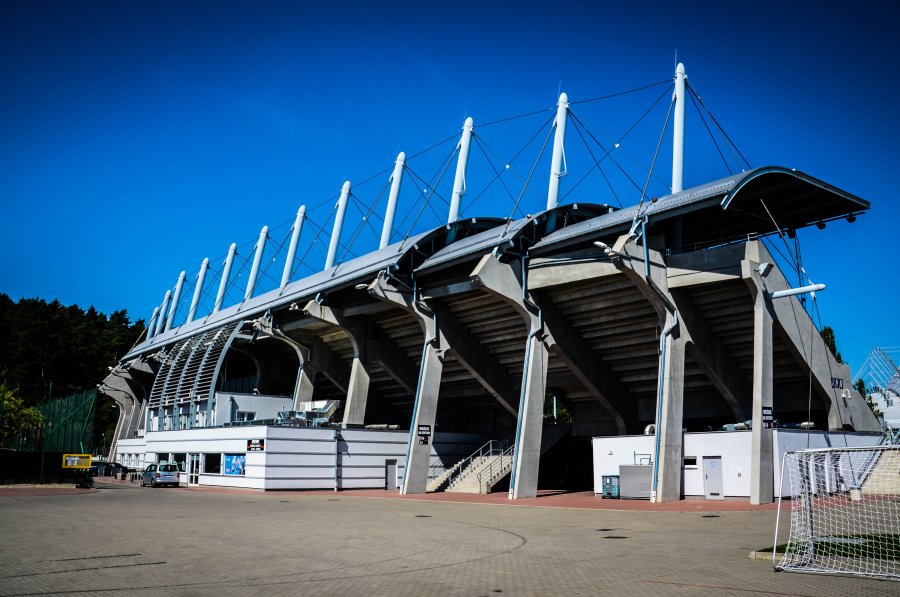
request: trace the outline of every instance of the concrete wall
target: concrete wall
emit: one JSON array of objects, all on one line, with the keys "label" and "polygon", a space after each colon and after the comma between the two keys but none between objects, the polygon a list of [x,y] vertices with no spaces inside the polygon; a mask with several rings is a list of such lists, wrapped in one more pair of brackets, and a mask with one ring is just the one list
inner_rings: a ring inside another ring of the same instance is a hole
[{"label": "concrete wall", "polygon": [[[404,473],[409,432],[405,431],[261,426],[241,426],[182,430],[162,432],[148,432],[144,438],[121,441],[118,462],[137,468],[143,468],[147,464],[171,459],[169,454],[201,454],[201,471],[198,485],[267,489],[327,489],[386,488],[387,461],[396,461],[394,486],[399,487]],[[203,470],[203,454],[245,454],[245,474],[241,476],[210,473]],[[469,434],[445,434],[437,433],[432,444],[432,454],[434,458],[467,445],[474,450],[480,445],[480,436]],[[264,439],[264,451],[247,451],[247,440]],[[181,483],[188,483],[187,473],[182,473]]]},{"label": "concrete wall", "polygon": [[118,441],[115,457],[115,461],[119,463],[132,468],[143,469],[145,464],[146,442],[144,437],[130,439],[123,439]]},{"label": "concrete wall", "polygon": [[[750,498],[751,484],[752,431],[735,431],[728,432],[684,433],[684,459],[696,458],[696,466],[682,466],[683,478],[683,496],[688,497],[704,497],[702,462],[703,456],[718,456],[722,458],[723,493],[725,497],[740,498]],[[592,439],[594,480],[594,491],[598,494],[602,493],[602,476],[619,475],[619,465],[646,464],[646,455],[654,452],[654,435],[631,436],[597,437]],[[780,489],[781,463],[785,452],[811,448],[869,446],[878,444],[883,436],[876,433],[847,433],[816,431],[810,431],[807,447],[807,431],[778,429],[774,435],[773,462],[776,497]],[[790,486],[785,486],[782,491],[783,496],[790,497]]]},{"label": "concrete wall", "polygon": [[[748,430],[731,432],[689,433],[684,434],[683,458],[696,458],[696,465],[683,468],[683,493],[685,497],[704,497],[702,462],[703,456],[718,456],[722,458],[723,493],[727,497],[750,497],[751,434]],[[602,476],[619,474],[619,465],[648,464],[647,455],[654,453],[654,436],[649,435],[593,438],[594,474],[594,493],[602,493]]]}]

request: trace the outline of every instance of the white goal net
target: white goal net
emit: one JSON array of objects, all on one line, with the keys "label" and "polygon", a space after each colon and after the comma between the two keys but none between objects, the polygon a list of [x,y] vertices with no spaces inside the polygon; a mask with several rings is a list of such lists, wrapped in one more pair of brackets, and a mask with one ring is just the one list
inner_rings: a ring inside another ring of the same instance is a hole
[{"label": "white goal net", "polygon": [[836,448],[798,451],[785,454],[782,469],[782,483],[789,482],[791,490],[791,515],[789,539],[787,545],[779,546],[776,530],[776,552],[782,552],[775,569],[800,572],[846,574],[900,580],[900,460],[900,446],[879,446],[863,448]]}]

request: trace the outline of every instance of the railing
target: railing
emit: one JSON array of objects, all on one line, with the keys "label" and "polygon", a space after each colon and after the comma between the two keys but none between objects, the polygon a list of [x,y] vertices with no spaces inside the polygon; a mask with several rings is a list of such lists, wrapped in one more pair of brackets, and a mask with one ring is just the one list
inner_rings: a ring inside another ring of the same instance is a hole
[{"label": "railing", "polygon": [[491,460],[488,465],[480,470],[477,475],[479,491],[486,485],[490,486],[505,475],[511,470],[513,463],[513,450],[514,446],[510,445],[507,449],[502,452],[499,456]]},{"label": "railing", "polygon": [[[466,451],[471,444],[467,442],[460,442],[455,444],[447,451],[442,454],[438,454],[432,455],[429,462],[428,477],[428,482],[431,483],[446,473],[455,469],[459,466],[468,452]],[[453,462],[448,468],[446,462]]]},{"label": "railing", "polygon": [[511,440],[505,439],[503,440],[490,440],[467,458],[460,462],[456,471],[452,473],[448,478],[447,486],[452,487],[461,477],[470,466],[484,458],[489,456],[500,455],[506,451],[511,449]]},{"label": "railing", "polygon": [[543,454],[557,443],[569,431],[571,426],[566,424],[552,423],[543,425],[542,434],[541,454]]}]

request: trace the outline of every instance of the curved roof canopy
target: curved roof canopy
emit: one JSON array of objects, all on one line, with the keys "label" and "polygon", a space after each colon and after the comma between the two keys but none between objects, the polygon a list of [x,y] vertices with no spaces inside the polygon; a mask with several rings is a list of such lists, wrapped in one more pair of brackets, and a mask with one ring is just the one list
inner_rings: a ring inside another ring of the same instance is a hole
[{"label": "curved roof canopy", "polygon": [[647,203],[638,211],[637,205],[562,229],[545,237],[531,249],[534,254],[543,254],[566,246],[618,235],[629,230],[636,214],[647,217],[648,234],[677,229],[677,234],[666,235],[668,239],[679,239],[681,248],[699,249],[784,230],[794,230],[836,219],[854,217],[869,208],[869,202],[798,171],[782,167],[770,166],[755,169],[685,190]]}]

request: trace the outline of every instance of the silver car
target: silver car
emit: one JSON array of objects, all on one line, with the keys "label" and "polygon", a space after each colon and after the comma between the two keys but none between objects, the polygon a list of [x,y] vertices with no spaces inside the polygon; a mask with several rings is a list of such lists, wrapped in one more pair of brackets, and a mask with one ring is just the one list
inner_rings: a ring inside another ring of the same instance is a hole
[{"label": "silver car", "polygon": [[179,469],[177,464],[163,463],[157,464],[150,464],[142,473],[140,482],[141,486],[148,486],[155,487],[159,485],[171,485],[175,487],[179,487]]}]

